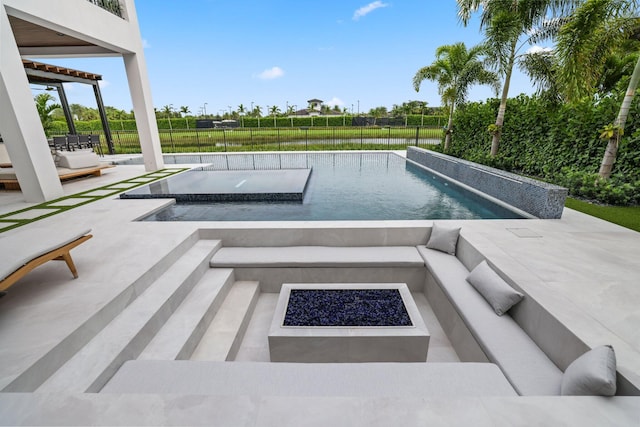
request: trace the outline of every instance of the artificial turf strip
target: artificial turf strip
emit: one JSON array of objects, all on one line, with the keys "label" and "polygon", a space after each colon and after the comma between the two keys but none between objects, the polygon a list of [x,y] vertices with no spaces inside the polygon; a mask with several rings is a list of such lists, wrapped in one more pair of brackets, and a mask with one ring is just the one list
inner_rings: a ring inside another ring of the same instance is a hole
[{"label": "artificial turf strip", "polygon": [[[49,217],[98,200],[162,179],[185,171],[189,168],[167,168],[142,175],[132,178],[82,192],[60,198],[19,210],[0,215],[0,233]],[[23,213],[25,213],[36,210],[50,211],[30,218],[10,218]],[[69,201],[74,201],[74,199],[79,199],[78,203],[66,204],[60,202]],[[142,180],[137,183],[136,180]]]},{"label": "artificial turf strip", "polygon": [[570,208],[601,219],[614,223],[633,230],[640,232],[640,206],[622,207],[624,206],[606,206],[593,204],[583,201],[571,198],[567,198],[565,204],[566,207]]}]

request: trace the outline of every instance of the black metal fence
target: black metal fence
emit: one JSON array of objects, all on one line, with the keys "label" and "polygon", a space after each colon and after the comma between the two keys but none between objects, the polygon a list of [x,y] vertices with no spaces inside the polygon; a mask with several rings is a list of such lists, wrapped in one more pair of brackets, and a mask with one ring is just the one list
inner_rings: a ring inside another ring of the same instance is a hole
[{"label": "black metal fence", "polygon": [[[404,149],[408,146],[423,146],[439,144],[443,136],[443,129],[438,127],[335,127],[322,128],[302,127],[298,128],[259,128],[213,129],[167,129],[159,130],[161,144],[163,153],[193,153],[247,151],[273,151],[368,150]],[[139,135],[137,131],[111,130],[115,154],[132,154],[141,152]],[[109,152],[102,137],[103,151]]]}]

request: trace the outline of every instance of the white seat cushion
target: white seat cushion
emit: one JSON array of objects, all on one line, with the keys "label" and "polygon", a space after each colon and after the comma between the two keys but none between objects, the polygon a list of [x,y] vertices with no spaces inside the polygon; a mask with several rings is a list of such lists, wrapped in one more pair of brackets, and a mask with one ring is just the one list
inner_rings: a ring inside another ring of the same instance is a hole
[{"label": "white seat cushion", "polygon": [[511,307],[522,300],[523,294],[517,291],[510,286],[488,265],[486,261],[483,261],[471,271],[467,277],[467,281],[483,296],[492,307],[497,315],[501,316],[507,312]]},{"label": "white seat cushion", "polygon": [[616,394],[616,359],[614,350],[611,346],[603,345],[595,348],[587,352],[578,358],[567,367],[563,377],[561,391],[561,395],[589,395],[612,396]]},{"label": "white seat cushion", "polygon": [[246,268],[291,267],[374,267],[379,266],[410,267],[417,267],[424,266],[424,262],[415,247],[403,246],[365,247],[338,247],[316,246],[293,246],[289,247],[226,247],[219,250],[212,258],[210,263],[211,267],[242,267]]},{"label": "white seat cushion", "polygon": [[30,261],[36,258],[72,242],[89,233],[92,230],[82,228],[73,230],[38,227],[31,227],[23,230],[16,231],[0,238],[0,280],[4,279]]},{"label": "white seat cushion", "polygon": [[90,151],[80,151],[76,152],[58,152],[58,166],[73,169],[78,169],[82,168],[95,167],[100,164],[99,158],[94,152]]},{"label": "white seat cushion", "polygon": [[520,395],[559,395],[563,373],[509,315],[497,316],[490,305],[485,300],[465,279],[469,273],[462,263],[454,256],[424,247],[418,247],[428,269],[436,279],[490,361],[500,366],[505,375]]}]

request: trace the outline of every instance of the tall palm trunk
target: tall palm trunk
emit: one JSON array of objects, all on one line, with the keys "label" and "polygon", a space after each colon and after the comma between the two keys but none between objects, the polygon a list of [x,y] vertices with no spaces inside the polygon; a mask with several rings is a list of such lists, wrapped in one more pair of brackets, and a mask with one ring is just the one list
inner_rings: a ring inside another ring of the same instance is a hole
[{"label": "tall palm trunk", "polygon": [[640,58],[638,58],[623,101],[614,125],[618,130],[614,132],[612,136],[609,140],[600,166],[599,173],[600,178],[608,179],[611,175],[613,166],[615,162],[619,143],[628,115],[630,107],[640,80]]},{"label": "tall palm trunk", "polygon": [[517,38],[511,42],[509,61],[506,68],[504,85],[503,86],[500,104],[495,124],[496,128],[493,133],[490,156],[494,157],[497,155],[501,138],[502,126],[503,126],[510,83],[513,68],[515,61],[515,55],[517,44]]},{"label": "tall palm trunk", "polygon": [[445,137],[445,141],[444,150],[448,151],[450,146],[451,138],[453,123],[453,118],[455,106],[455,102],[452,101],[451,103],[449,116],[447,129]]}]

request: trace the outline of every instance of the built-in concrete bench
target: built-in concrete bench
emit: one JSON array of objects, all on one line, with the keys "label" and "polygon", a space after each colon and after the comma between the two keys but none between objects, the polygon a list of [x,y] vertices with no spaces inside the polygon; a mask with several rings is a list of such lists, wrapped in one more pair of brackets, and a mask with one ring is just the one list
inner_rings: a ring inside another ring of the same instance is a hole
[{"label": "built-in concrete bench", "polygon": [[330,283],[367,282],[378,283],[383,282],[406,283],[411,291],[423,291],[425,275],[424,261],[414,246],[331,247],[327,246],[287,246],[285,247],[223,247],[211,259],[210,266],[214,268],[234,268],[238,280],[259,281],[263,292],[279,292],[282,283]]},{"label": "built-in concrete bench", "polygon": [[[417,247],[424,259],[431,277],[427,281],[427,293],[434,310],[441,311],[440,322],[462,360],[489,361],[497,364],[520,395],[559,395],[563,373],[515,321],[509,314],[498,316],[484,298],[466,281],[469,271],[457,257],[446,253],[424,247]],[[451,307],[446,314],[446,306]],[[434,284],[440,288],[434,288]]]},{"label": "built-in concrete bench", "polygon": [[[484,236],[475,235],[465,236],[463,227],[453,255],[417,246],[427,265],[427,274],[424,291],[440,323],[461,361],[472,362],[488,361],[497,364],[520,395],[558,395],[567,369],[577,359],[591,349],[578,335],[556,317],[534,297],[544,286],[529,270],[514,263],[510,256],[494,247]],[[503,316],[498,316],[489,304],[466,279],[470,272],[483,261],[486,261],[494,272],[511,287],[525,296]],[[640,395],[638,388],[617,370],[616,375],[616,395]],[[558,299],[554,304],[571,302]]]},{"label": "built-in concrete bench", "polygon": [[130,361],[125,363],[101,391],[101,393],[167,393],[174,394],[235,396],[240,395],[306,397],[324,397],[347,396],[368,397],[391,396],[395,398],[487,396],[516,396],[515,392],[496,365],[487,363],[322,363],[314,364],[292,363],[161,361]]}]

